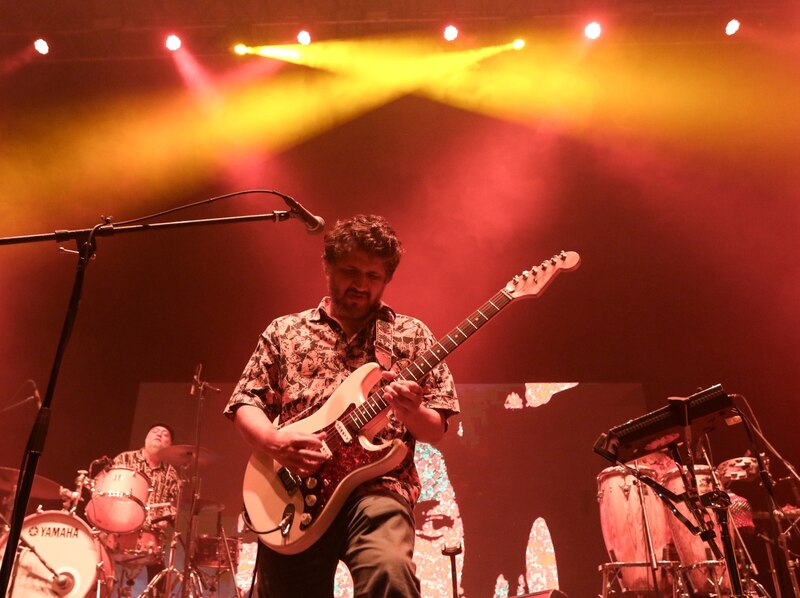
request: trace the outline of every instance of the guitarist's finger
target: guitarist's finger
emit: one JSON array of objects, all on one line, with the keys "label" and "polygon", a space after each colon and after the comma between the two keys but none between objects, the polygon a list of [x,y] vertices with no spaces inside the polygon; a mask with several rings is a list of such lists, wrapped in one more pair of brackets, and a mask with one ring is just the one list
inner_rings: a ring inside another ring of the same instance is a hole
[{"label": "guitarist's finger", "polygon": [[394,381],[397,376],[397,372],[388,370],[384,370],[386,371],[382,371],[382,378],[387,381]]}]

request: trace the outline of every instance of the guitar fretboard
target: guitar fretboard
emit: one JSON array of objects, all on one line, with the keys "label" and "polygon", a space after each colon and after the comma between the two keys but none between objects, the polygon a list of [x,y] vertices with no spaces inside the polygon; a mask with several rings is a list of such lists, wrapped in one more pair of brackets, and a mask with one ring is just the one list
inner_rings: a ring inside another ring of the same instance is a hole
[{"label": "guitar fretboard", "polygon": [[[512,296],[504,289],[502,289],[447,334],[418,357],[408,366],[399,373],[398,378],[404,380],[411,380],[418,382],[459,346],[497,314],[513,300]],[[362,428],[389,407],[381,391],[375,391],[363,403],[350,412],[350,418],[357,430]]]}]

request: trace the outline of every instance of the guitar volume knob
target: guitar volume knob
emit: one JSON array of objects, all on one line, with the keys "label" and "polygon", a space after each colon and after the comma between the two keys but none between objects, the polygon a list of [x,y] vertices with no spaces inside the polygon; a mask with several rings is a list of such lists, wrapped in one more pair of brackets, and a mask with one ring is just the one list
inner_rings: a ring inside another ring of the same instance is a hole
[{"label": "guitar volume knob", "polygon": [[316,478],[312,477],[311,477],[306,480],[305,484],[308,489],[313,489],[317,486],[318,482]]},{"label": "guitar volume knob", "polygon": [[310,507],[312,507],[317,503],[317,499],[316,495],[310,494],[305,497],[305,504]]}]

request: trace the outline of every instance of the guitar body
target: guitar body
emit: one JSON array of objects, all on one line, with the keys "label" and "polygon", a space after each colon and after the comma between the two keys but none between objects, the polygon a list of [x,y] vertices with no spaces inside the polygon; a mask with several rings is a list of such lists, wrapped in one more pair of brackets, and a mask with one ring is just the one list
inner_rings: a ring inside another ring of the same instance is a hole
[{"label": "guitar body", "polygon": [[[330,450],[333,454],[312,478],[294,478],[298,485],[286,482],[287,472],[273,459],[262,453],[254,453],[249,460],[245,473],[243,485],[244,507],[254,530],[269,532],[259,534],[260,541],[273,550],[285,554],[296,554],[310,547],[327,529],[352,491],[360,484],[392,470],[402,462],[408,451],[400,439],[374,444],[370,439],[381,427],[371,424],[349,442]],[[369,363],[357,369],[342,383],[320,409],[310,416],[286,426],[286,429],[294,429],[312,434],[327,428],[363,402],[371,389],[382,376],[379,364]],[[294,506],[295,513],[287,534],[272,530],[279,526],[290,504]],[[325,445],[333,445],[330,431]]]}]

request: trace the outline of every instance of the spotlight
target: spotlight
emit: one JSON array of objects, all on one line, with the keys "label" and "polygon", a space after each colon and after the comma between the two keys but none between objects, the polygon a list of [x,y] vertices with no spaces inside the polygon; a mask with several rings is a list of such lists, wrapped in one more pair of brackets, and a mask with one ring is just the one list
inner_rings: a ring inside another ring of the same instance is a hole
[{"label": "spotlight", "polygon": [[311,39],[311,34],[306,30],[301,30],[297,35],[297,40],[300,45],[306,46],[310,44],[312,40]]},{"label": "spotlight", "polygon": [[584,33],[587,38],[591,40],[595,40],[599,38],[602,32],[601,25],[597,21],[593,21],[585,26]]},{"label": "spotlight", "polygon": [[526,46],[525,41],[522,39],[516,39],[512,44],[513,49],[518,50],[520,50]]},{"label": "spotlight", "polygon": [[740,28],[740,22],[736,19],[731,19],[727,24],[725,28],[725,33],[729,36],[731,36],[738,32]]},{"label": "spotlight", "polygon": [[241,43],[234,45],[233,51],[238,55],[242,56],[248,53],[248,49],[246,45]]},{"label": "spotlight", "polygon": [[451,24],[446,26],[443,31],[443,36],[446,41],[451,42],[457,39],[459,32],[457,27]]},{"label": "spotlight", "polygon": [[180,48],[182,44],[181,39],[177,35],[171,34],[166,39],[165,45],[167,49],[174,52]]},{"label": "spotlight", "polygon": [[44,55],[48,54],[49,50],[49,45],[44,39],[40,38],[35,41],[33,45],[35,49],[39,54]]}]

